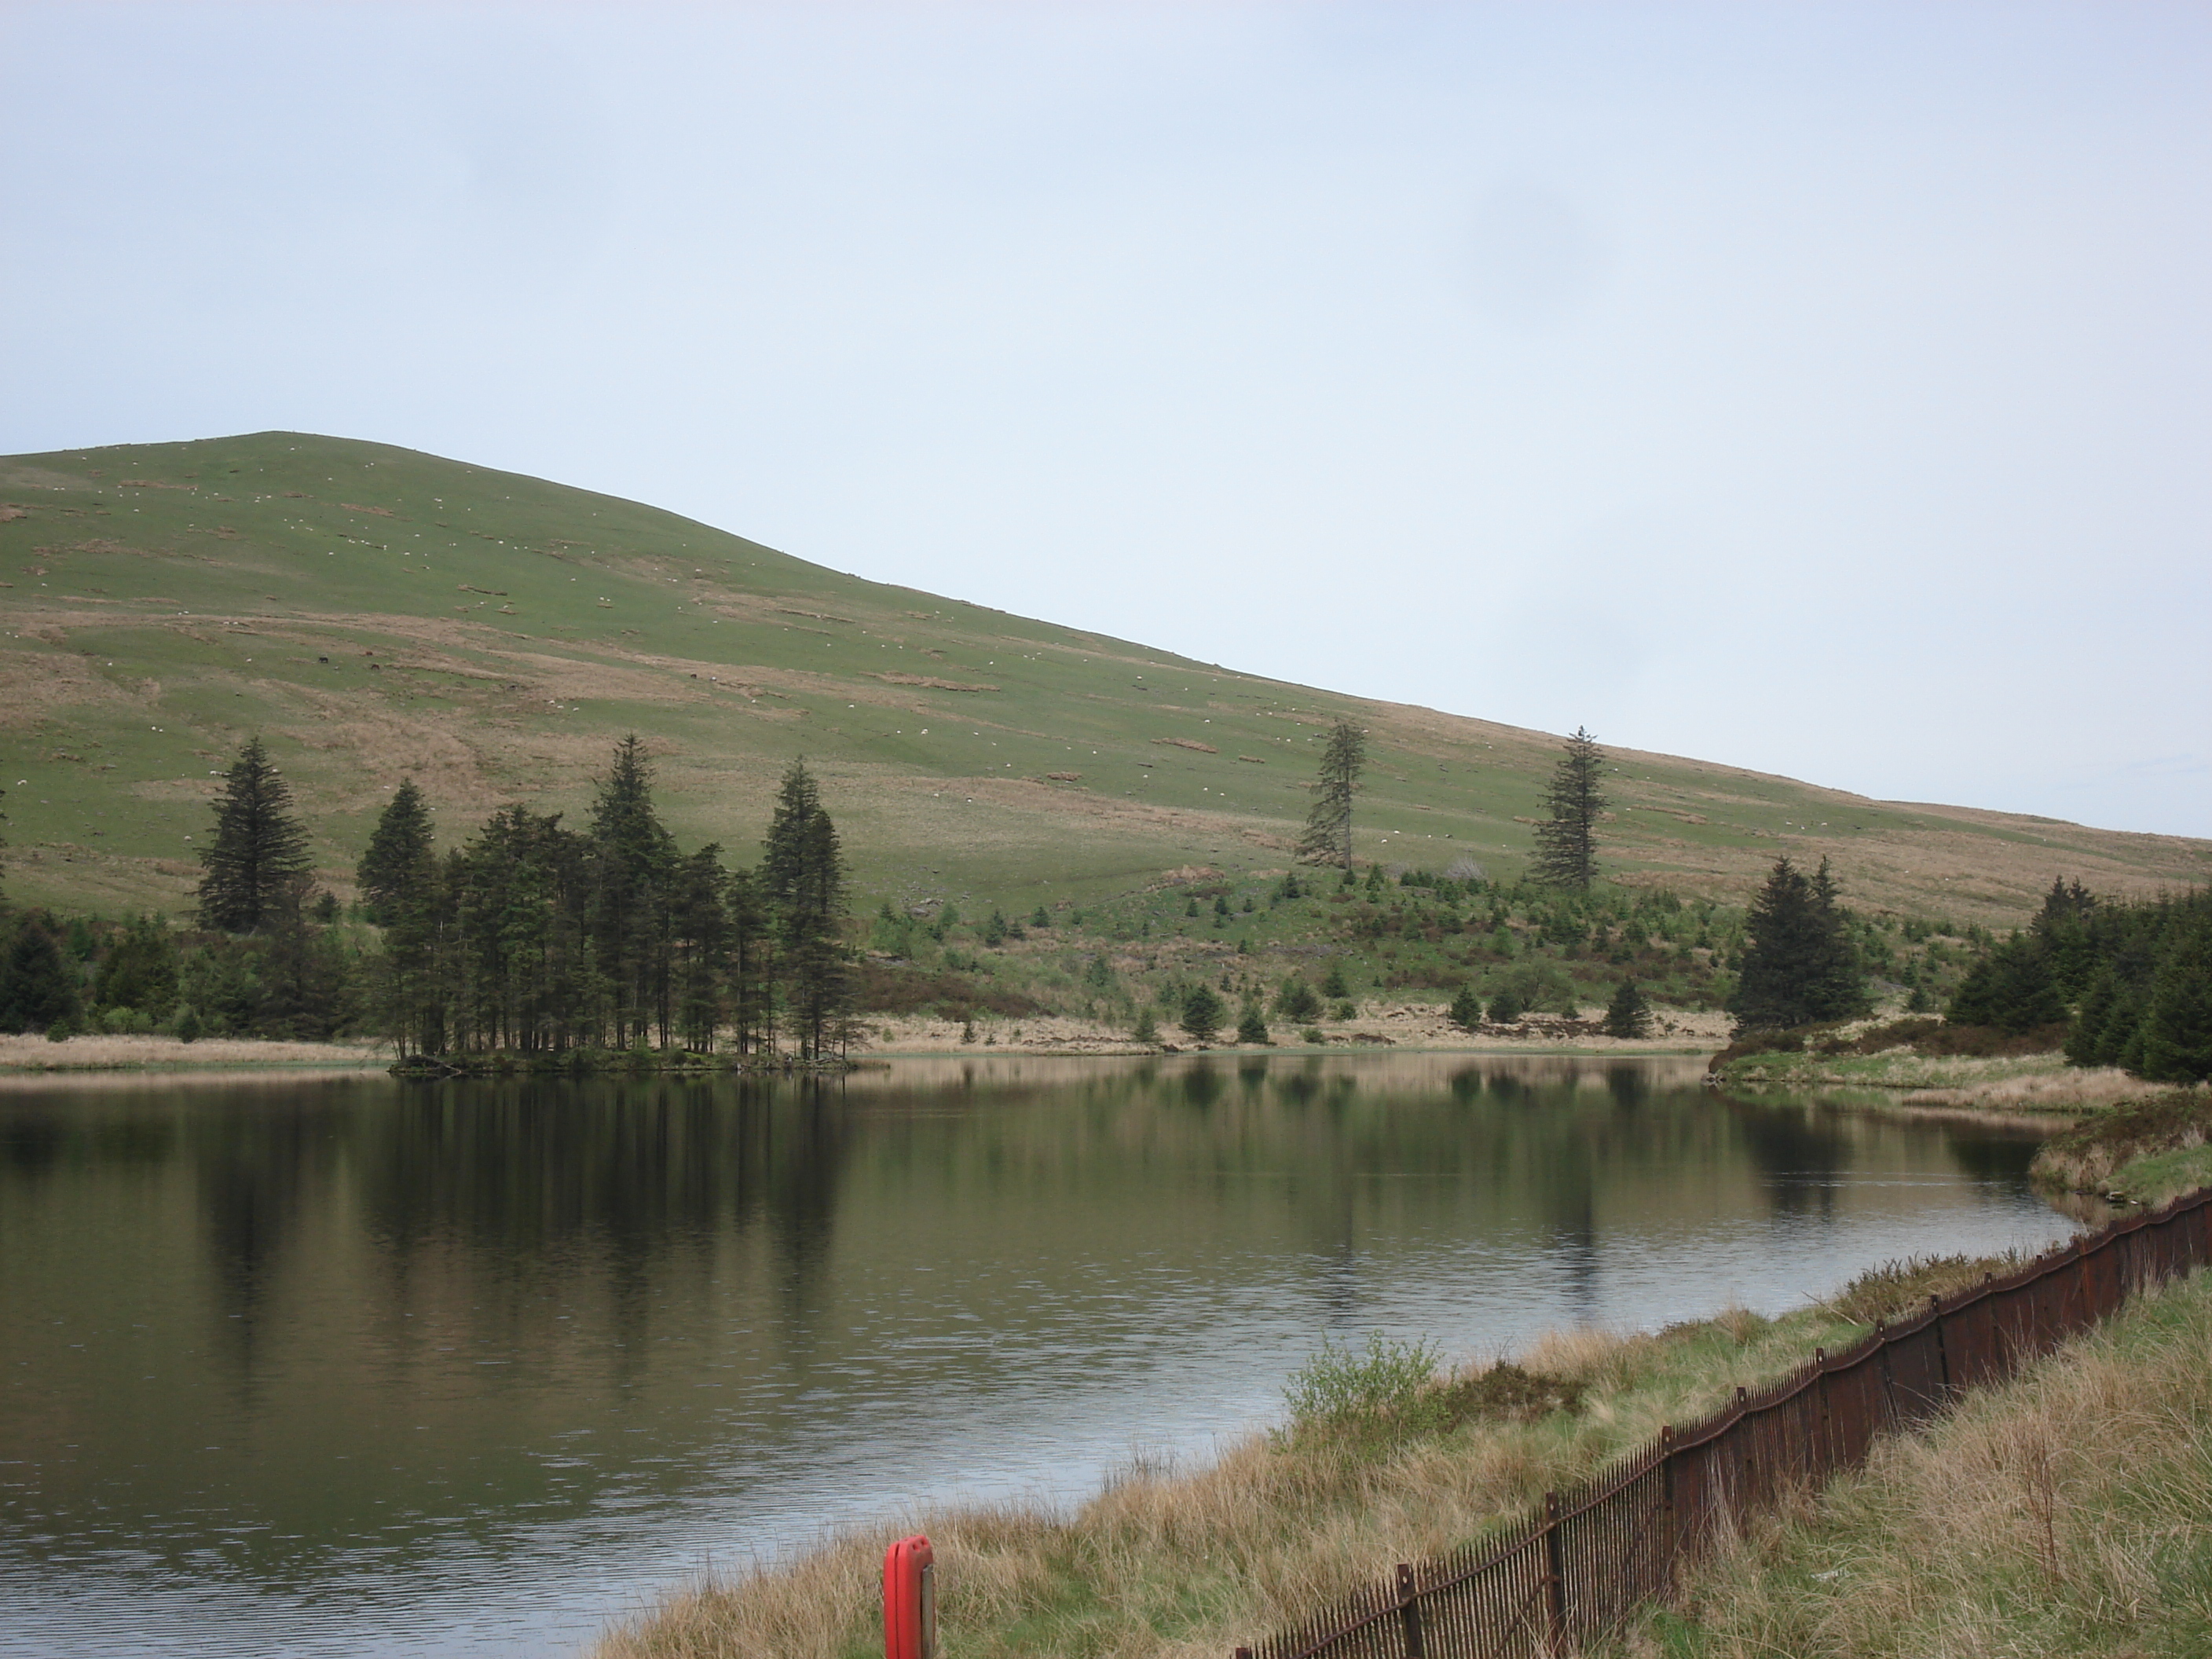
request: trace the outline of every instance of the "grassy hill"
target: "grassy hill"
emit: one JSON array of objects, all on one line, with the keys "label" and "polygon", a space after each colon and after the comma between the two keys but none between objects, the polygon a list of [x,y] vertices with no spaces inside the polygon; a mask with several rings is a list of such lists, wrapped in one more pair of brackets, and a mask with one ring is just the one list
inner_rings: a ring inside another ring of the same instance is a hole
[{"label": "grassy hill", "polygon": [[[1319,731],[1342,714],[1370,728],[1373,760],[1358,825],[1361,856],[1437,870],[1468,856],[1499,878],[1519,873],[1557,738],[1528,731],[1260,678],[1067,627],[836,573],[671,514],[592,492],[368,442],[276,433],[0,459],[0,735],[10,897],[76,909],[185,908],[216,775],[249,732],[264,735],[296,791],[327,883],[343,894],[380,802],[411,773],[457,832],[507,801],[579,809],[618,733],[645,732],[659,758],[663,811],[685,844],[718,839],[738,861],[752,857],[778,772],[804,753],[853,852],[857,895],[1019,908],[1126,892],[1194,866],[1233,876],[1282,866],[1304,814]],[[2212,844],[1955,807],[1886,803],[1698,760],[1616,750],[1606,854],[1618,880],[1739,902],[1778,852],[1831,856],[1857,906],[1999,922],[2020,918],[2057,872],[2128,892],[2212,878]]]}]

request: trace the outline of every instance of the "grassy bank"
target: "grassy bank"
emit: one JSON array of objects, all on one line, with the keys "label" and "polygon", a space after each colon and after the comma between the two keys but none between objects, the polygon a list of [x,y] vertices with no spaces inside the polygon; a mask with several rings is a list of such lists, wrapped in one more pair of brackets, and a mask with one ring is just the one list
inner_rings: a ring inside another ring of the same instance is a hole
[{"label": "grassy bank", "polygon": [[2212,1092],[2205,1087],[2147,1091],[2138,1083],[2128,1097],[2051,1138],[2039,1151],[2030,1173],[2038,1184],[2059,1192],[2123,1196],[2135,1202],[2154,1205],[2212,1182]]},{"label": "grassy bank", "polygon": [[2196,1656],[2212,1651],[2212,1274],[2201,1273],[2143,1298],[2002,1387],[1971,1396],[1923,1432],[1883,1443],[1868,1465],[1743,1540],[1688,1583],[1675,1608],[1653,1616],[1623,1645],[1625,1654],[1701,1659],[1846,1658],[1967,1659],[1967,1656]]},{"label": "grassy bank", "polygon": [[1876,1317],[1978,1279],[1998,1263],[1954,1261],[1870,1273],[1828,1304],[1770,1320],[1741,1311],[1647,1335],[1572,1333],[1545,1340],[1516,1362],[1431,1372],[1430,1355],[1387,1347],[1325,1355],[1302,1376],[1285,1428],[1232,1446],[1211,1466],[1188,1471],[1133,1463],[1097,1496],[1070,1511],[1017,1504],[903,1516],[748,1575],[685,1586],[602,1641],[596,1659],[664,1659],[775,1655],[781,1659],[860,1659],[881,1650],[877,1581],[884,1543],[910,1530],[927,1530],[937,1549],[944,1647],[970,1659],[1038,1654],[1142,1659],[1220,1655],[1411,1560],[1455,1548],[1650,1437],[1664,1423],[1692,1420],[1812,1355],[1852,1341]]},{"label": "grassy bank", "polygon": [[1717,1080],[1734,1089],[1770,1088],[1794,1092],[1832,1089],[1881,1090],[1912,1106],[2029,1114],[2082,1114],[2106,1110],[2143,1094],[2145,1085],[2117,1067],[2069,1066],[2052,1033],[2015,1038],[1923,1017],[1889,1020],[1865,1020],[1821,1030],[1758,1036],[1716,1056]]}]

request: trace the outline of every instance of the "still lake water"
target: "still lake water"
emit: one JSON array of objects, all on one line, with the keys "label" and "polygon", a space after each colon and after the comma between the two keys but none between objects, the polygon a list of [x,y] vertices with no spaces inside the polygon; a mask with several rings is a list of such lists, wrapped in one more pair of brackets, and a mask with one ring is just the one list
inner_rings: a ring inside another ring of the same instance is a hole
[{"label": "still lake water", "polygon": [[1195,1455],[1273,1414],[1283,1380],[1324,1334],[1433,1336],[1454,1353],[1495,1354],[1560,1323],[1646,1326],[1743,1304],[1779,1311],[1896,1255],[2045,1245],[2072,1230],[2028,1194],[2025,1136],[1797,1103],[1731,1102],[1700,1088],[1698,1062],[1419,1055],[1237,1061],[911,1060],[826,1085],[635,1082],[402,1085],[386,1079],[100,1081],[0,1091],[0,1655],[570,1654],[659,1583],[808,1540],[825,1526],[966,1493],[1083,1494],[1133,1450]]}]

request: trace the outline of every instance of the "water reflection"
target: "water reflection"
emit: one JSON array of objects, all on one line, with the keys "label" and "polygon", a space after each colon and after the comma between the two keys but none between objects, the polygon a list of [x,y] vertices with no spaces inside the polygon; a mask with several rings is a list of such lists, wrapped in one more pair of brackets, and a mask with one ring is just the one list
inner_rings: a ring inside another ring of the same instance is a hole
[{"label": "water reflection", "polygon": [[0,1577],[4,1653],[507,1652],[572,1645],[637,1588],[915,1493],[1084,1488],[1135,1441],[1190,1449],[1263,1416],[1319,1334],[1381,1328],[1488,1353],[1566,1320],[1648,1323],[1718,1306],[1794,1303],[1890,1255],[2045,1242],[2065,1227],[2025,1194],[2028,1140],[2018,1133],[1712,1097],[1692,1064],[1395,1057],[1172,1062],[905,1061],[836,1085],[652,1080],[400,1085],[378,1079],[14,1089],[0,1096]]}]

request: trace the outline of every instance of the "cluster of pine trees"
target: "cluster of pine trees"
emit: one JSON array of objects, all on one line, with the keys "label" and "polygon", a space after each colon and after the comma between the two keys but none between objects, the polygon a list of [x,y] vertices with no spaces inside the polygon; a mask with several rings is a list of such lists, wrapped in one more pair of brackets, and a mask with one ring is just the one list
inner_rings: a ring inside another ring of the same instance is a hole
[{"label": "cluster of pine trees", "polygon": [[802,762],[785,774],[757,869],[726,868],[718,844],[684,853],[656,814],[645,746],[635,735],[622,740],[580,830],[520,805],[495,813],[459,847],[437,854],[427,805],[411,783],[402,784],[381,817],[357,874],[369,916],[386,929],[371,997],[381,1029],[407,1054],[434,1055],[496,1049],[537,1054],[586,1048],[659,1047],[707,1053],[725,1042],[744,1056],[785,1050],[808,1062],[842,1052],[850,1039],[851,962],[842,939],[846,869],[836,830]]},{"label": "cluster of pine trees", "polygon": [[1996,945],[1965,978],[1946,1012],[1950,1021],[2021,1033],[2064,1024],[2067,1058],[2078,1066],[2118,1066],[2152,1081],[2189,1082],[2212,1079],[2212,890],[2130,902],[2100,898],[2077,883],[2056,880],[2031,926]]}]

